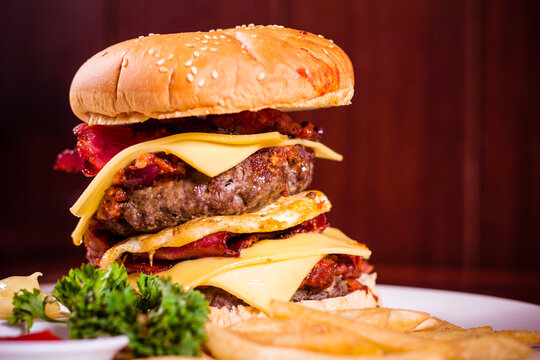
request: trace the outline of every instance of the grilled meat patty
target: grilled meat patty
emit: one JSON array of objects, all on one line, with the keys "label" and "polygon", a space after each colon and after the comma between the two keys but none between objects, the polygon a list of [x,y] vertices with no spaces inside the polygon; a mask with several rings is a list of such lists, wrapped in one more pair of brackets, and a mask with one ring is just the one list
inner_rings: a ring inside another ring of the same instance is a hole
[{"label": "grilled meat patty", "polygon": [[[143,169],[148,169],[152,166],[156,166],[156,174],[165,173],[163,176],[156,175],[149,184],[126,177],[126,173],[120,174],[107,191],[97,211],[97,220],[107,229],[117,236],[128,236],[139,233],[155,232],[165,228],[179,225],[189,220],[203,216],[230,215],[241,214],[255,211],[274,201],[282,195],[294,194],[304,190],[311,183],[315,156],[311,149],[298,145],[261,149],[233,168],[213,178],[206,176],[178,159],[165,166],[160,161],[171,161],[166,158],[158,158],[144,164]],[[161,171],[169,167],[173,170]]]}]

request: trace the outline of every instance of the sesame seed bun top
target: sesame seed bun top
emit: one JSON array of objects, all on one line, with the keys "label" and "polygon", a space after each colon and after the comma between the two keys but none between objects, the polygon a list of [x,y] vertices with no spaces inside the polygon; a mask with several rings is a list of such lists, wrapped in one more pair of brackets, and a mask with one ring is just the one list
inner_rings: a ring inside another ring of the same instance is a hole
[{"label": "sesame seed bun top", "polygon": [[274,108],[284,110],[298,110],[349,104],[353,94],[354,77],[351,62],[345,53],[331,41],[317,35],[280,26],[255,26],[251,25],[216,31],[159,35],[151,35],[130,40],[112,46],[91,57],[78,71],[73,80],[70,91],[70,101],[73,112],[82,120],[91,124],[117,125],[141,122],[151,118],[159,119],[214,114],[235,113],[247,110],[255,111],[265,108]]}]

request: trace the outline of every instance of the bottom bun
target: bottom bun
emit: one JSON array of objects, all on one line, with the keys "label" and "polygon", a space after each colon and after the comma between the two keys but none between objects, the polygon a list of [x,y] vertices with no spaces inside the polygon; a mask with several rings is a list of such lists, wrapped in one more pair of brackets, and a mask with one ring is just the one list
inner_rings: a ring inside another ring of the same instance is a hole
[{"label": "bottom bun", "polygon": [[[358,280],[367,287],[365,290],[357,290],[344,296],[319,300],[304,300],[297,303],[317,310],[328,311],[367,308],[381,306],[380,297],[375,285],[376,279],[376,273],[364,274]],[[267,317],[267,314],[253,307],[249,306],[238,305],[230,309],[224,307],[220,308],[210,307],[210,312],[208,316],[209,321],[220,327],[226,327],[235,323],[253,318],[260,318]]]}]

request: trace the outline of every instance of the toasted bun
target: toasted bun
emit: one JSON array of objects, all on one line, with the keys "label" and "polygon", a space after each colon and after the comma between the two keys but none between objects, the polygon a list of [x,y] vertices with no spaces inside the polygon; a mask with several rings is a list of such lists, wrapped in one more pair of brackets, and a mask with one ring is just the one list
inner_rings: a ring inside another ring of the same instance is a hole
[{"label": "toasted bun", "polygon": [[151,118],[159,119],[214,114],[235,113],[247,110],[255,111],[265,108],[296,110],[349,104],[353,94],[354,77],[351,62],[345,53],[331,41],[311,33],[275,26],[244,26],[231,29],[207,32],[154,35],[126,41],[112,46],[93,56],[79,69],[72,82],[70,96],[72,110],[80,119],[91,124],[116,125],[141,122]]},{"label": "toasted bun", "polygon": [[[375,285],[376,281],[376,273],[371,274],[363,274],[359,280],[368,287],[366,291],[360,290],[355,291],[344,296],[333,298],[329,298],[322,300],[305,300],[298,303],[301,305],[324,311],[330,311],[350,309],[357,309],[375,307],[381,305],[380,301],[380,297]],[[224,307],[219,309],[210,306],[210,312],[207,318],[214,324],[221,327],[226,327],[240,321],[247,320],[253,318],[267,317],[267,314],[250,306],[244,306],[240,305],[234,307],[230,310]]]}]

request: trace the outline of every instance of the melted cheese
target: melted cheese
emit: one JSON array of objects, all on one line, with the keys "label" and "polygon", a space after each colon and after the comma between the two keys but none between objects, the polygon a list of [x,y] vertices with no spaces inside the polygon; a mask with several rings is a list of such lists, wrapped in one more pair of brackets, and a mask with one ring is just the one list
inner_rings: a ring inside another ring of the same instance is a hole
[{"label": "melted cheese", "polygon": [[79,246],[82,242],[82,236],[86,229],[90,218],[97,210],[106,189],[111,186],[114,175],[119,171],[127,166],[140,155],[147,153],[165,152],[177,156],[199,171],[211,177],[215,177],[235,166],[260,149],[269,147],[293,145],[302,145],[313,149],[317,157],[340,161],[343,157],[320,143],[303,139],[291,139],[276,132],[262,134],[246,135],[229,135],[206,133],[187,133],[174,135],[137,144],[127,148],[115,155],[101,170],[86,189],[70,210],[75,215],[81,218],[72,235],[74,243]]},{"label": "melted cheese", "polygon": [[239,215],[206,217],[197,218],[181,225],[165,229],[155,234],[146,234],[132,237],[116,244],[105,252],[98,265],[102,268],[106,268],[119,259],[125,252],[150,254],[157,249],[163,247],[180,247],[200,239],[208,235],[222,231],[234,233],[248,233],[273,232],[290,228],[330,210],[331,204],[325,195],[318,191],[306,191],[298,194],[286,197],[281,197],[276,201],[256,212]]},{"label": "melted cheese", "polygon": [[186,288],[194,288],[203,284],[221,274],[237,269],[257,265],[307,257],[322,256],[329,254],[344,254],[360,256],[367,259],[372,254],[366,246],[351,239],[336,228],[328,228],[322,233],[301,233],[286,239],[261,241],[248,248],[241,250],[239,258],[227,257],[210,257],[184,261],[180,262],[168,270],[158,273],[159,276],[168,277],[174,282]]},{"label": "melted cheese", "polygon": [[289,301],[301,284],[303,280],[322,257],[324,255],[318,255],[268,263],[264,264],[245,267],[226,272],[210,279],[203,284],[220,288],[243,300],[250,305],[267,313],[270,312],[270,300]]}]

